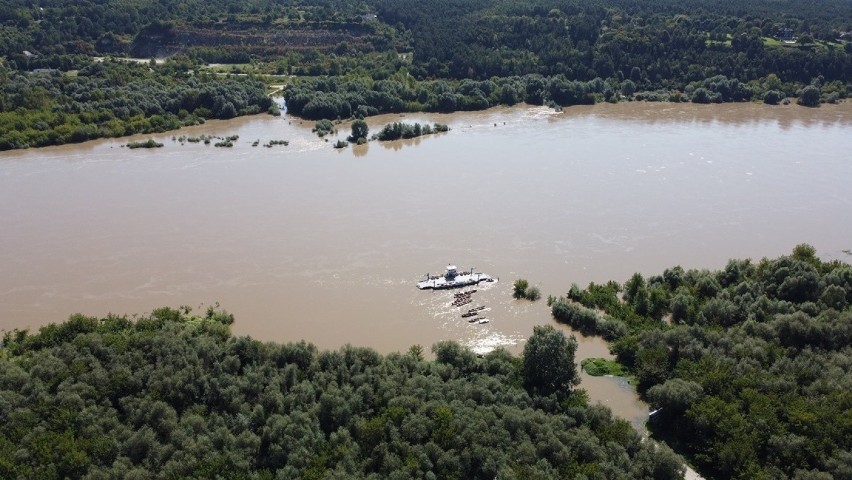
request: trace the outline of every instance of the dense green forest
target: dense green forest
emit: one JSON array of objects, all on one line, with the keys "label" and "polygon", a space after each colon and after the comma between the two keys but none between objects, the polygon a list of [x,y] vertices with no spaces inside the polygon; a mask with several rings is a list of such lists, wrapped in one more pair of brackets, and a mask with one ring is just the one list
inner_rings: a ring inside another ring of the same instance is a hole
[{"label": "dense green forest", "polygon": [[[234,91],[240,83],[207,66],[208,62],[232,65],[225,72],[248,73],[276,84],[286,77],[285,97],[290,113],[310,119],[359,117],[388,112],[477,110],[500,104],[528,103],[555,107],[620,100],[689,101],[700,103],[758,101],[775,104],[795,97],[806,106],[846,99],[852,89],[852,5],[846,0],[811,2],[757,0],[744,3],[727,0],[654,1],[622,0],[535,0],[521,3],[507,0],[387,0],[191,1],[157,0],[80,2],[0,0],[0,115],[8,114],[0,126],[0,149],[79,141],[91,138],[170,129],[205,118],[221,118],[267,110],[268,100]],[[170,58],[165,66],[143,65],[131,74],[141,85],[112,73],[108,82],[98,80],[98,69],[120,69],[116,66],[92,67],[93,57],[105,55]],[[190,92],[204,90],[198,83],[211,84],[224,99],[196,104]],[[96,90],[127,105],[110,105],[74,92]],[[189,96],[186,107],[203,107],[200,112],[177,106]],[[169,104],[153,107],[162,96],[171,97]]]},{"label": "dense green forest", "polygon": [[642,440],[626,420],[614,419],[607,407],[587,405],[585,392],[572,388],[579,382],[574,362],[575,340],[550,326],[536,327],[520,359],[500,349],[480,357],[450,340],[433,345],[435,360],[424,360],[422,347],[383,356],[370,349],[348,346],[335,351],[319,351],[308,343],[274,344],[231,335],[232,314],[213,308],[196,317],[187,309],[163,308],[136,320],[114,316],[98,319],[74,314],[67,322],[43,327],[36,335],[21,331],[6,332],[0,352],[0,478],[140,478],[220,478],[285,479],[358,478],[417,479],[681,478],[684,470],[681,460],[668,447]]},{"label": "dense green forest", "polygon": [[731,260],[722,271],[688,270],[676,266],[646,279],[638,273],[624,283],[591,284],[583,291],[575,284],[564,298],[551,298],[553,317],[585,332],[608,338],[619,361],[637,377],[639,391],[659,410],[649,425],[657,438],[663,439],[690,458],[707,478],[775,479],[788,478],[852,478],[852,268],[849,264],[838,261],[822,262],[810,245],[798,245],[790,255],[770,260]]},{"label": "dense green forest", "polygon": [[210,118],[227,118],[264,111],[277,111],[277,107],[267,95],[265,83],[252,78],[215,76],[207,74],[191,75],[181,65],[171,64],[152,70],[148,65],[113,61],[87,62],[71,74],[53,70],[36,74],[0,69],[0,150],[79,142],[91,139],[172,130],[184,125],[196,124]]}]

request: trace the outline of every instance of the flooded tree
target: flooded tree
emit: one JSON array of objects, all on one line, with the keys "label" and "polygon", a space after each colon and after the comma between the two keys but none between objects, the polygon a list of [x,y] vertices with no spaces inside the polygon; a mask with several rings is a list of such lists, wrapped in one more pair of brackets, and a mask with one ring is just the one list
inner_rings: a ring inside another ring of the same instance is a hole
[{"label": "flooded tree", "polygon": [[369,132],[369,128],[366,122],[362,119],[358,119],[352,122],[351,129],[351,134],[348,139],[351,142],[360,144],[366,141],[368,137]]}]

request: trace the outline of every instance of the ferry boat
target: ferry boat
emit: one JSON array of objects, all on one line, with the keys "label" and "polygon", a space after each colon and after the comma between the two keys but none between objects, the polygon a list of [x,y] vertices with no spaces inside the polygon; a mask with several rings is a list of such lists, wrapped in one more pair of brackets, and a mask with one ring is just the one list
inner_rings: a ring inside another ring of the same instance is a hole
[{"label": "ferry boat", "polygon": [[417,283],[417,288],[422,290],[427,289],[445,289],[460,288],[473,285],[477,285],[481,282],[493,282],[496,280],[489,275],[479,272],[475,272],[474,267],[469,271],[461,271],[460,273],[455,265],[448,265],[444,275],[435,275],[427,274],[425,279]]}]

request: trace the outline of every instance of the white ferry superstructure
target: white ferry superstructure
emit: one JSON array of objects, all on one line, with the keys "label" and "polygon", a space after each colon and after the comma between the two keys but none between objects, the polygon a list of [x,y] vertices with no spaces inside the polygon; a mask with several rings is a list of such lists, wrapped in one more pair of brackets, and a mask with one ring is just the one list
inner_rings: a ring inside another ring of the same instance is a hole
[{"label": "white ferry superstructure", "polygon": [[446,289],[459,288],[478,284],[482,282],[495,282],[494,278],[484,273],[478,272],[473,268],[469,271],[458,272],[456,265],[448,265],[444,275],[433,275],[427,274],[425,279],[417,283],[417,288],[422,290],[427,289]]}]

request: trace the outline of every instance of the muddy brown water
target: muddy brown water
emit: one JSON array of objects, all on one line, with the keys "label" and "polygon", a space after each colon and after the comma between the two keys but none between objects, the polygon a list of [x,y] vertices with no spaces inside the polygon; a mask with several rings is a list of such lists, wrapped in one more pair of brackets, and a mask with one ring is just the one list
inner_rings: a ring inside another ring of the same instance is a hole
[{"label": "muddy brown water", "polygon": [[[268,341],[308,340],[324,350],[351,343],[390,353],[451,338],[480,352],[500,346],[519,353],[535,325],[553,323],[544,300],[533,303],[511,299],[512,281],[525,277],[546,295],[562,295],[573,283],[623,281],[636,271],[650,276],[678,263],[685,268],[723,268],[728,259],[784,255],[800,242],[812,244],[823,259],[848,259],[852,241],[852,104],[828,105],[815,109],[792,106],[623,103],[570,108],[562,112],[526,106],[452,115],[409,114],[369,118],[371,132],[394,120],[449,123],[451,132],[414,140],[336,149],[311,133],[312,122],[263,116],[216,122],[171,133],[0,154],[0,329],[34,328],[78,312],[92,315],[145,313],[158,306],[190,305],[197,310],[217,302],[237,316],[233,332]],[[413,286],[425,273],[440,273],[448,263],[489,273],[501,281],[479,288],[472,306],[485,305],[490,324],[473,325],[460,318],[450,292],[419,291]],[[640,426],[648,411],[629,387],[615,379],[582,377],[590,396]],[[179,142],[172,137],[201,135],[240,135],[233,149]],[[581,337],[577,358],[609,355],[604,341]],[[150,136],[166,144],[162,149],[126,149],[120,145]],[[264,142],[281,139],[291,144],[264,148]],[[348,134],[348,124],[341,124],[339,138]]]}]

